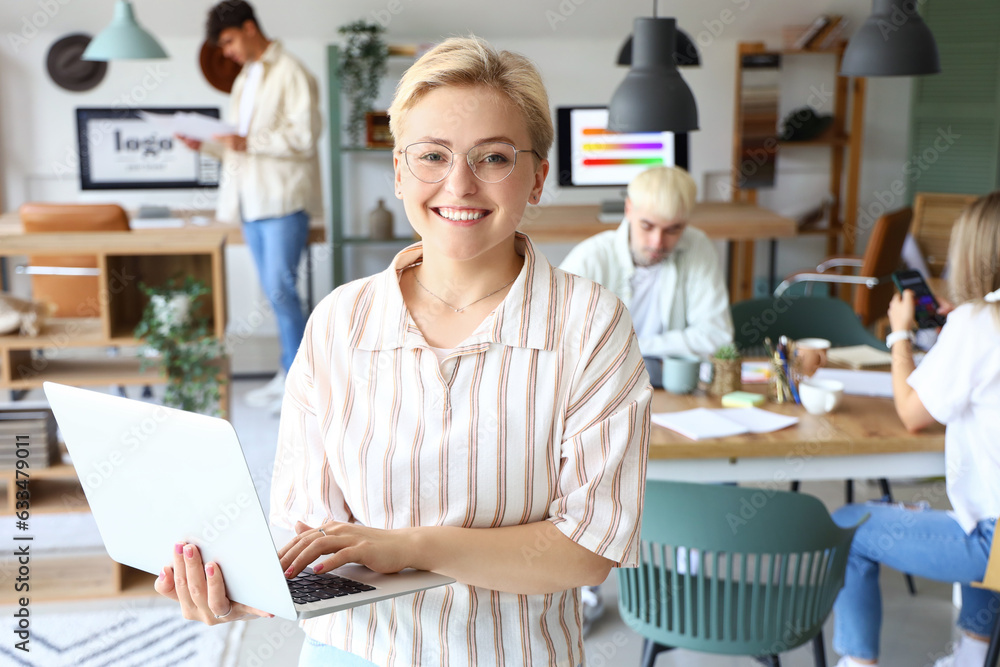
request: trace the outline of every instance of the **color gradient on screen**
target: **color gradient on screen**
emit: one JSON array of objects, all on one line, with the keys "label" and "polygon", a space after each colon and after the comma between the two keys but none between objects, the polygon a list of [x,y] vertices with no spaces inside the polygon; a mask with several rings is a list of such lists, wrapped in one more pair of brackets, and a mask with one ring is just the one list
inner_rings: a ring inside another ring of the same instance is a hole
[{"label": "color gradient on screen", "polygon": [[586,158],[581,162],[586,166],[600,166],[623,165],[660,165],[664,164],[663,158],[658,157],[656,158]]}]

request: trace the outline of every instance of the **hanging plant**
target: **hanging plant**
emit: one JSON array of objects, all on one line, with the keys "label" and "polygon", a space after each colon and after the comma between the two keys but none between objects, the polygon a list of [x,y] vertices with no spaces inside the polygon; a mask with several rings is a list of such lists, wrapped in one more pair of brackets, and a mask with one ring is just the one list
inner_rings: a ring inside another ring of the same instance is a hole
[{"label": "hanging plant", "polygon": [[382,38],[385,28],[379,24],[359,20],[340,27],[337,31],[347,38],[341,53],[341,87],[351,104],[346,127],[352,145],[360,145],[365,127],[365,119],[379,93],[379,84],[387,70],[388,47]]},{"label": "hanging plant", "polygon": [[210,292],[204,283],[186,275],[184,280],[172,279],[159,287],[139,286],[150,299],[134,334],[154,356],[143,359],[142,368],[161,367],[167,377],[164,405],[193,412],[216,413],[220,400],[220,386],[223,381],[218,362],[223,354],[223,347],[215,337],[210,335],[207,318],[195,316],[198,299]]}]

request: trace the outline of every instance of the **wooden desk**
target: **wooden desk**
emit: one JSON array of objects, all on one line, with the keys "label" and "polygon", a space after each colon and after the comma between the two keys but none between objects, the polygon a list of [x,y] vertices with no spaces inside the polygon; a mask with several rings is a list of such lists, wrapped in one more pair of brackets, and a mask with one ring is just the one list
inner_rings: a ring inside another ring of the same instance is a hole
[{"label": "wooden desk", "polygon": [[[944,475],[944,426],[937,425],[915,434],[908,433],[896,415],[891,399],[845,396],[841,405],[832,413],[820,416],[809,415],[801,406],[765,404],[767,410],[799,417],[800,423],[777,432],[695,441],[654,424],[652,428],[648,478],[707,482],[732,481],[772,482],[782,487],[791,480],[837,480],[858,478],[924,477]],[[652,405],[653,413],[685,410],[699,407],[720,408],[719,399],[702,395],[678,396],[656,389]]]},{"label": "wooden desk", "polygon": [[[688,222],[707,234],[710,239],[728,241],[730,260],[729,292],[732,303],[752,297],[754,241],[796,236],[796,223],[767,209],[749,203],[715,202],[696,203]],[[617,223],[603,223],[598,220],[599,205],[572,205],[568,206],[540,206],[527,208],[520,229],[537,242],[562,243],[577,243],[598,233],[617,228]]]}]

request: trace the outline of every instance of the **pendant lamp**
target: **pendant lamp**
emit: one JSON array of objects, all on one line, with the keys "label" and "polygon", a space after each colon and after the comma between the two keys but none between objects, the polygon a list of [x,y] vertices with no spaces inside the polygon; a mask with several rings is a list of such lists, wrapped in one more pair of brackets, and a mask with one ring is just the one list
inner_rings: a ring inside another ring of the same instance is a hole
[{"label": "pendant lamp", "polygon": [[873,12],[849,41],[843,57],[840,74],[844,76],[860,77],[883,76],[909,76],[933,74],[941,72],[937,46],[932,33],[917,11],[917,2],[913,0],[873,0]]},{"label": "pendant lamp", "polygon": [[672,18],[655,18],[636,18],[634,22],[632,60],[631,69],[614,93],[609,105],[609,129],[618,132],[688,132],[698,129],[698,111],[692,92],[678,71],[674,58],[676,47],[676,20]]},{"label": "pendant lamp", "polygon": [[136,21],[131,2],[127,0],[117,0],[111,23],[92,40],[82,56],[82,60],[99,61],[145,59],[167,58],[168,54],[152,35],[140,26]]},{"label": "pendant lamp", "polygon": [[[694,42],[684,30],[676,29],[676,46],[673,55],[674,61],[678,67],[690,66],[695,67],[700,66],[700,55]],[[632,65],[633,36],[629,35],[619,52],[617,60],[617,65]]]}]

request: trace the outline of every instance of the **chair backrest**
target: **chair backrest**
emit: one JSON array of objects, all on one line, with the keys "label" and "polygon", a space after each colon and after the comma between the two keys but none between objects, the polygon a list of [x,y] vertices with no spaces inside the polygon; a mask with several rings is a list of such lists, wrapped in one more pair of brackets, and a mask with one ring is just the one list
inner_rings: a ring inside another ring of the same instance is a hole
[{"label": "chair backrest", "polygon": [[[23,228],[26,233],[47,233],[101,231],[129,231],[128,216],[121,206],[110,204],[67,204],[25,203],[19,209]],[[35,301],[48,302],[55,307],[53,317],[63,318],[95,316],[99,297],[98,278],[93,276],[75,276],[33,275],[32,280],[32,294]],[[58,256],[29,256],[29,263],[34,266],[92,268],[97,266],[95,257],[88,255],[62,255]]]},{"label": "chair backrest", "polygon": [[919,192],[914,197],[914,218],[911,231],[933,277],[940,277],[946,263],[952,227],[963,210],[980,196],[972,194],[933,193]]},{"label": "chair backrest", "polygon": [[822,503],[811,495],[758,488],[652,481],[647,483],[638,569],[618,569],[619,607],[626,624],[646,638],[667,646],[724,654],[769,655],[791,650],[817,636],[843,583],[848,551],[856,528],[836,527]]},{"label": "chair backrest", "polygon": [[820,296],[793,296],[786,293],[781,296],[753,299],[736,303],[730,307],[734,326],[734,343],[746,354],[763,353],[763,342],[765,337],[770,337],[776,343],[779,336],[784,335],[792,339],[815,337],[829,339],[834,346],[842,346],[866,344],[884,350],[884,342],[874,336],[863,326],[849,304],[839,299]]},{"label": "chair backrest", "polygon": [[887,278],[900,267],[902,251],[906,236],[910,228],[913,211],[908,207],[884,214],[878,218],[869,236],[860,271],[860,275],[885,279],[871,289],[855,288],[854,310],[865,327],[885,316],[894,291],[894,284]]}]

